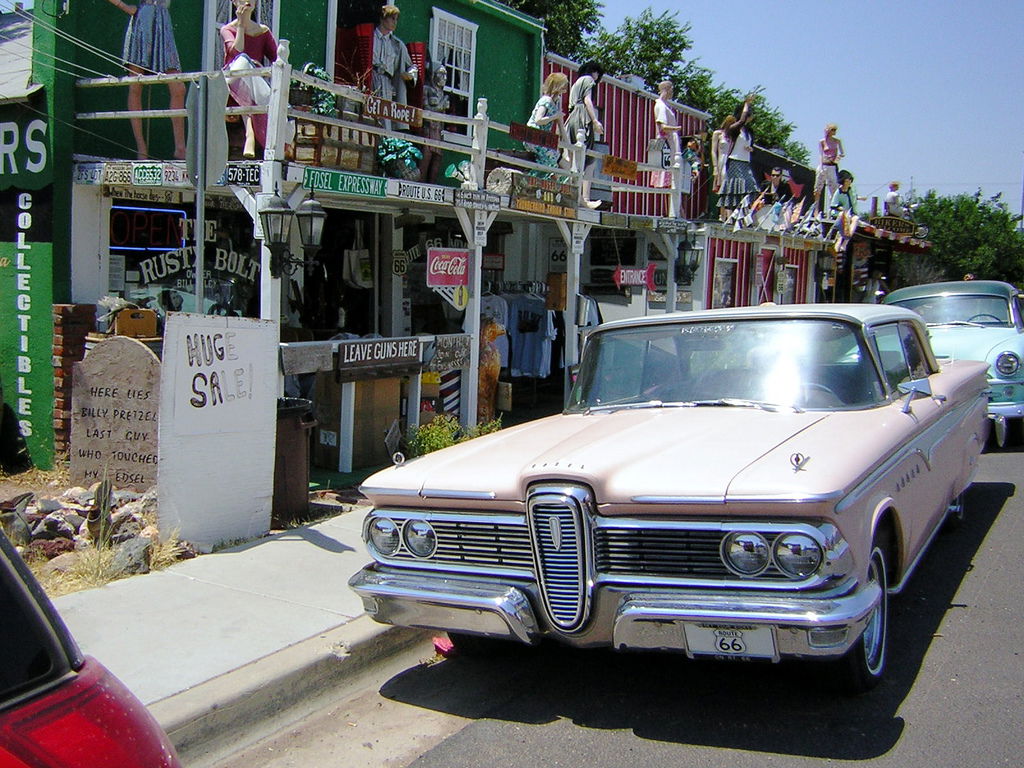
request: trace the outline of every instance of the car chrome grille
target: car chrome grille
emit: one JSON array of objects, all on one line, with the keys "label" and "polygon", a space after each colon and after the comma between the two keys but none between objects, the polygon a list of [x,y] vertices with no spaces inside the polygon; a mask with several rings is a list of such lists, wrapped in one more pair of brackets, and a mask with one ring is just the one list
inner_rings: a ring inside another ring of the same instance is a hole
[{"label": "car chrome grille", "polygon": [[[600,527],[595,532],[595,568],[601,574],[652,576],[679,578],[735,579],[722,561],[720,554],[721,543],[725,533],[719,530],[705,530],[628,527]],[[773,565],[763,575],[770,577],[779,574]],[[775,537],[770,535],[766,537],[771,546]]]},{"label": "car chrome grille", "polygon": [[[434,519],[431,523],[437,535],[438,545],[435,553],[429,560],[439,563],[533,571],[534,561],[529,532],[525,524],[498,523],[478,521],[443,521]],[[404,560],[417,560],[403,548],[395,557]]]},{"label": "car chrome grille", "polygon": [[558,629],[568,632],[576,630],[585,622],[589,608],[588,556],[589,552],[589,493],[580,487],[540,487],[532,489],[528,502],[528,518],[538,577],[545,609],[550,620]]}]

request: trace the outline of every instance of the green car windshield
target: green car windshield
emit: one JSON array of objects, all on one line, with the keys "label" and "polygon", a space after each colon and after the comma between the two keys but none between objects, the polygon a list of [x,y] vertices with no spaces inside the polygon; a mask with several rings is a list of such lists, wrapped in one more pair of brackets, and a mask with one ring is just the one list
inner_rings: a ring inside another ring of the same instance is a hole
[{"label": "green car windshield", "polygon": [[916,312],[930,325],[959,324],[971,324],[995,327],[1010,327],[1012,323],[1008,301],[1004,297],[987,295],[952,294],[920,297],[891,302],[897,306],[901,306]]},{"label": "green car windshield", "polygon": [[880,403],[884,397],[882,385],[859,332],[850,324],[828,319],[781,319],[777,320],[732,320],[653,325],[610,330],[596,334],[588,343],[566,411],[575,412],[632,407],[751,405],[755,407],[776,406],[803,409],[829,409],[863,407]]}]

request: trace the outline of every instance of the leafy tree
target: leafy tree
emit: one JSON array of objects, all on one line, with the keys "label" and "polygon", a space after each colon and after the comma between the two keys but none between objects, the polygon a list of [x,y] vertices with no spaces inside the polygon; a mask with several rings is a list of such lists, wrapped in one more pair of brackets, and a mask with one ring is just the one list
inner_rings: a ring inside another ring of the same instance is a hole
[{"label": "leafy tree", "polygon": [[586,38],[599,32],[601,28],[601,12],[602,4],[594,0],[506,0],[509,6],[543,20],[547,28],[546,45],[549,51],[577,61],[583,61],[587,51]]},{"label": "leafy tree", "polygon": [[607,72],[619,75],[631,74],[640,76],[650,90],[655,91],[659,82],[665,79],[672,80],[677,87],[683,82],[687,67],[684,53],[692,47],[693,40],[688,36],[691,27],[689,23],[681,24],[677,19],[677,13],[665,11],[656,17],[649,7],[636,18],[626,17],[618,29],[612,32],[602,29],[587,44],[586,57],[601,62]]},{"label": "leafy tree", "polygon": [[972,195],[940,196],[933,190],[916,200],[915,221],[929,227],[929,239],[932,243],[931,261],[944,272],[945,279],[961,279],[965,273],[973,273],[977,279],[996,279],[1018,284],[1024,281],[1024,236],[1018,228],[1021,217],[1010,212],[999,194],[985,199],[979,191]]},{"label": "leafy tree", "polygon": [[[717,128],[727,114],[732,114],[743,101],[746,94],[716,82],[714,72],[685,55],[692,47],[691,24],[678,21],[678,13],[666,11],[656,16],[649,7],[634,18],[628,16],[614,33],[602,30],[590,39],[586,47],[586,57],[600,61],[610,74],[638,74],[653,93],[659,81],[666,79],[673,81],[678,99],[685,104],[710,113],[712,128]],[[795,126],[785,120],[780,110],[770,105],[759,93],[754,102],[755,112],[751,127],[760,146],[777,150],[798,162],[807,163],[810,156],[805,146],[791,139]]]}]

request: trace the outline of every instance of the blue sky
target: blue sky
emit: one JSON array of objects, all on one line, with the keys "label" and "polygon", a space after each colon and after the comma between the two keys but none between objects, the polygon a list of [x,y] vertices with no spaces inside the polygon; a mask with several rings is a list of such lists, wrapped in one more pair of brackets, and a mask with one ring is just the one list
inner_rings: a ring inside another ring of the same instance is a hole
[{"label": "blue sky", "polygon": [[816,147],[826,123],[836,123],[847,154],[845,165],[855,176],[858,194],[883,196],[889,180],[900,180],[906,193],[912,183],[919,193],[931,188],[942,194],[974,193],[980,187],[986,196],[1000,192],[1013,213],[1021,211],[1024,151],[1024,3],[1020,0],[987,0],[980,2],[925,0],[838,2],[831,0],[778,0],[774,2],[680,0],[604,0],[604,26],[613,31],[627,15],[636,16],[645,8],[678,12],[678,21],[691,23],[692,53],[726,85],[745,91],[761,84],[765,97],[798,127],[793,136],[807,146],[816,162]]}]

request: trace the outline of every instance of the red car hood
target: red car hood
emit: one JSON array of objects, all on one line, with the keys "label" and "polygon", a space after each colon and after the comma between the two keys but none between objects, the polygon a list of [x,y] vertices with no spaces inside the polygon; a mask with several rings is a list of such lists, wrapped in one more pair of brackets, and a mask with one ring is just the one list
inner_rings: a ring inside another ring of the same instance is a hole
[{"label": "red car hood", "polygon": [[[572,480],[592,486],[598,503],[628,503],[636,497],[680,496],[720,500],[737,491],[735,480],[748,468],[799,433],[833,417],[823,412],[772,412],[740,407],[637,408],[588,414],[559,415],[503,430],[381,471],[367,479],[362,489],[375,504],[385,505],[406,496],[462,498],[524,499],[527,486],[539,480]],[[779,479],[795,474],[786,452]]]}]

